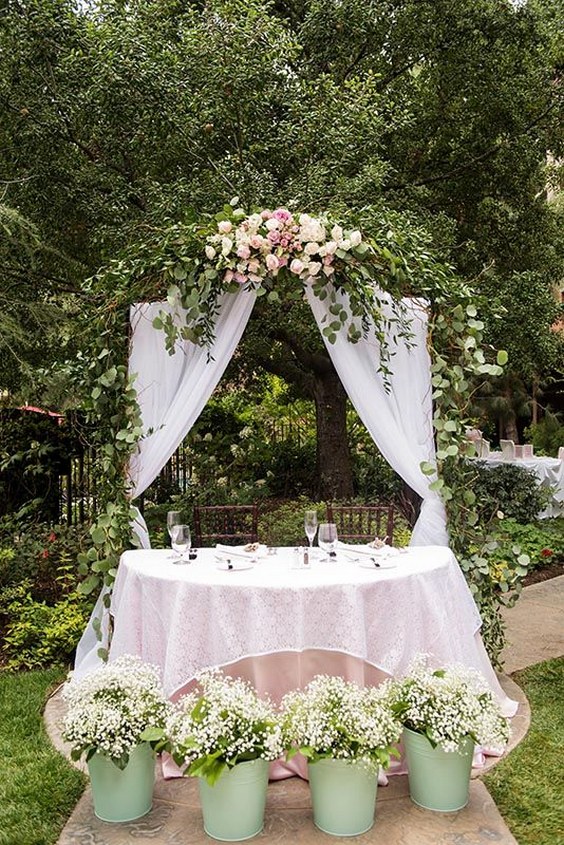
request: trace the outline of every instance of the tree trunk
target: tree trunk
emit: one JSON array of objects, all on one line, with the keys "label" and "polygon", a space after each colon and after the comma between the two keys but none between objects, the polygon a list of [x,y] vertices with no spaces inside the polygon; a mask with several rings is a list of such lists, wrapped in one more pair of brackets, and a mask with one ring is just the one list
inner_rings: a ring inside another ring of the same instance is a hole
[{"label": "tree trunk", "polygon": [[318,482],[317,494],[322,500],[347,499],[353,497],[353,482],[350,452],[348,446],[346,423],[346,406],[347,396],[335,371],[332,367],[325,372],[316,372],[314,376],[313,390],[316,412],[317,438],[317,448],[316,459]]}]

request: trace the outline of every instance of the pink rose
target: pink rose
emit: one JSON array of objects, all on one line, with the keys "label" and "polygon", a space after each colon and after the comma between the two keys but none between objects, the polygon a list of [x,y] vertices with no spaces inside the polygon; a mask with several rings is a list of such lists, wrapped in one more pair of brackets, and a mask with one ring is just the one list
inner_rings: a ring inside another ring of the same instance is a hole
[{"label": "pink rose", "polygon": [[247,281],[247,276],[244,274],[240,272],[236,272],[234,275],[234,280],[240,284],[245,284]]},{"label": "pink rose", "polygon": [[276,219],[284,223],[292,220],[292,215],[287,209],[283,208],[279,208],[274,211],[272,216]]},{"label": "pink rose", "polygon": [[226,283],[230,283],[233,279],[234,278],[234,274],[232,270],[229,269],[225,272],[224,276],[224,280]]},{"label": "pink rose", "polygon": [[323,258],[323,263],[325,266],[329,266],[333,263],[334,257],[333,259],[333,255],[325,255]]},{"label": "pink rose", "polygon": [[255,259],[254,260],[250,260],[248,263],[248,272],[253,274],[257,274],[259,272],[260,266],[259,261]]},{"label": "pink rose", "polygon": [[250,240],[250,242],[251,246],[255,249],[260,249],[263,243],[264,238],[263,240],[262,236],[258,235],[253,235]]},{"label": "pink rose", "polygon": [[291,261],[290,267],[290,271],[298,276],[304,269],[304,265],[302,261],[296,258]]},{"label": "pink rose", "polygon": [[281,237],[279,232],[277,231],[269,231],[267,237],[270,242],[274,244],[277,244],[281,242]]},{"label": "pink rose", "polygon": [[237,250],[237,256],[244,259],[248,259],[250,255],[250,250],[248,246],[244,244],[240,244]]},{"label": "pink rose", "polygon": [[219,232],[223,234],[227,234],[231,231],[233,227],[231,222],[227,220],[223,221],[218,222],[218,228]]},{"label": "pink rose", "polygon": [[288,257],[285,255],[280,255],[282,256],[278,256],[278,259],[279,267],[283,267],[287,266],[288,262]]},{"label": "pink rose", "polygon": [[263,220],[267,220],[271,218],[272,216],[272,212],[268,209],[264,209],[261,213],[260,215]]},{"label": "pink rose", "polygon": [[268,254],[265,260],[267,268],[270,272],[278,269],[280,265],[279,260],[274,254]]}]

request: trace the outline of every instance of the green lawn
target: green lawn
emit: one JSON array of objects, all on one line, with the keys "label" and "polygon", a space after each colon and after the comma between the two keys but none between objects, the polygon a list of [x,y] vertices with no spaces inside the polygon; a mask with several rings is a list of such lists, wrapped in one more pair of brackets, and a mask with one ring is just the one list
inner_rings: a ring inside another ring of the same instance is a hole
[{"label": "green lawn", "polygon": [[531,705],[532,719],[529,733],[514,751],[484,778],[486,785],[519,845],[564,845],[564,769],[563,762],[564,740],[564,657],[533,666],[514,674],[514,678],[524,691]]},{"label": "green lawn", "polygon": [[22,673],[0,672],[0,845],[53,845],[84,788],[85,778],[75,769],[53,748],[43,726],[42,713],[49,691],[65,677],[60,668]]}]

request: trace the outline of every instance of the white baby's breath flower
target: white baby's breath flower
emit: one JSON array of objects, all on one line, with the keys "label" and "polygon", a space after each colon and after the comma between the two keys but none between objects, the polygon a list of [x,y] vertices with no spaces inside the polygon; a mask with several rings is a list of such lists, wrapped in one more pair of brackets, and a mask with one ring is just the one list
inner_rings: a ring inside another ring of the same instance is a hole
[{"label": "white baby's breath flower", "polygon": [[102,752],[115,761],[122,761],[140,741],[141,734],[148,727],[163,728],[172,708],[165,695],[160,683],[158,668],[143,662],[140,658],[129,655],[125,655],[78,680],[72,679],[63,686],[63,698],[68,706],[63,725],[62,737],[73,746],[73,754],[77,758],[84,753],[88,756],[95,751]]}]

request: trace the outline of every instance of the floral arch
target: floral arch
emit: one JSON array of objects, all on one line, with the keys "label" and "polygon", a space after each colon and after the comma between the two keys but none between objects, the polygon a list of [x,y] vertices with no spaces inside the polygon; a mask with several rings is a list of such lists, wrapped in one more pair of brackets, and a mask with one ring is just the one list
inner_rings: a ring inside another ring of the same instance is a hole
[{"label": "floral arch", "polygon": [[[95,423],[100,483],[99,515],[91,530],[94,546],[80,560],[84,593],[104,587],[98,610],[107,607],[121,552],[132,544],[132,520],[141,543],[148,545],[148,536],[133,501],[152,482],[204,407],[239,342],[257,297],[279,302],[279,280],[293,281],[289,297],[306,297],[339,376],[366,427],[389,463],[425,501],[411,542],[425,544],[452,544],[486,620],[485,639],[495,660],[503,643],[496,601],[473,510],[474,501],[458,459],[466,446],[467,407],[471,381],[478,375],[502,373],[503,353],[489,363],[481,346],[483,328],[471,292],[451,269],[426,251],[401,250],[390,231],[386,242],[370,239],[359,227],[345,226],[326,215],[314,216],[282,208],[246,213],[235,199],[216,215],[171,226],[136,245],[134,254],[113,263],[89,283],[98,311],[88,324],[91,334],[87,381],[91,416]],[[107,614],[95,612],[93,626],[101,645],[97,655],[106,656]],[[132,330],[127,346],[122,326],[125,312]],[[93,645],[90,641],[79,646],[78,662]],[[457,483],[445,482],[458,464]]]}]

